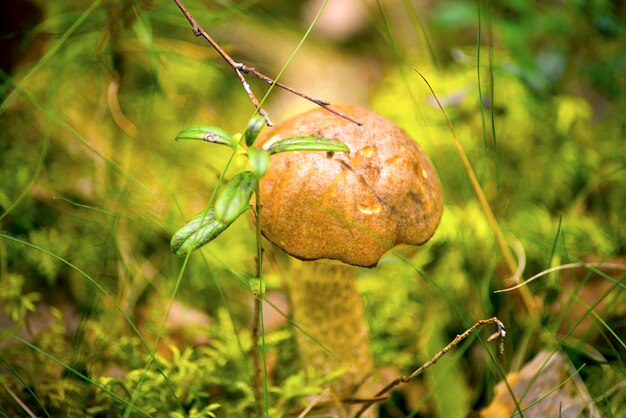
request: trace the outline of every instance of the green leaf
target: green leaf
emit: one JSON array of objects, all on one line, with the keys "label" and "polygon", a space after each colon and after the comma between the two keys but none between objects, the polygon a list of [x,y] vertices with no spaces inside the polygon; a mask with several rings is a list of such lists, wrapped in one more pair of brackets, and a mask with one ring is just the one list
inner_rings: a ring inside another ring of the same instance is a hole
[{"label": "green leaf", "polygon": [[269,152],[262,149],[252,147],[248,149],[248,157],[250,165],[251,165],[253,174],[258,178],[262,178],[266,173],[269,166],[270,156]]},{"label": "green leaf", "polygon": [[283,152],[296,151],[316,151],[339,152],[350,152],[350,150],[346,144],[338,140],[319,136],[302,136],[298,137],[287,138],[274,143],[266,150],[272,155]]},{"label": "green leaf", "polygon": [[230,223],[219,221],[215,216],[215,211],[212,207],[210,210],[201,212],[195,216],[173,235],[170,244],[171,251],[178,256],[185,256],[189,253],[205,245],[214,239],[227,229]]},{"label": "green leaf", "polygon": [[222,222],[231,223],[239,216],[249,207],[249,202],[252,194],[256,186],[258,179],[251,171],[245,171],[238,174],[227,183],[220,192],[216,200],[215,207],[215,217]]},{"label": "green leaf", "polygon": [[246,145],[249,147],[254,143],[259,134],[261,130],[265,125],[265,119],[260,115],[257,112],[250,120],[247,128],[243,135],[244,135]]},{"label": "green leaf", "polygon": [[199,140],[205,141],[207,142],[231,146],[235,145],[235,142],[230,135],[218,127],[207,125],[195,125],[187,128],[180,132],[175,138],[177,141],[182,139]]}]

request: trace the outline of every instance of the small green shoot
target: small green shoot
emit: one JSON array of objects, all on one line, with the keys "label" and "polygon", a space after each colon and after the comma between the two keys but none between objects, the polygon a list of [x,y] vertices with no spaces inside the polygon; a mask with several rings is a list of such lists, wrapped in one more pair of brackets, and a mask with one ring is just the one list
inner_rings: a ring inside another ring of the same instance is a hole
[{"label": "small green shoot", "polygon": [[[218,128],[211,126],[196,126],[183,130],[176,139],[197,139],[231,146],[236,154],[239,149],[239,143],[243,135],[248,148],[247,153],[243,153],[247,158],[252,171],[243,171],[236,174],[220,191],[215,201],[215,205],[192,218],[189,222],[175,233],[170,244],[172,252],[179,256],[185,256],[213,240],[229,227],[238,217],[251,208],[250,201],[254,192],[256,201],[253,211],[256,219],[257,249],[257,277],[249,280],[250,291],[255,297],[255,303],[252,333],[252,341],[258,341],[259,323],[261,327],[261,349],[253,343],[251,354],[254,366],[253,386],[257,402],[261,402],[261,384],[265,386],[264,394],[265,416],[268,416],[269,394],[267,382],[267,366],[265,360],[265,349],[263,312],[261,308],[265,291],[265,283],[262,275],[261,220],[261,204],[259,180],[264,176],[269,168],[271,155],[281,152],[300,151],[350,152],[348,146],[337,140],[323,137],[309,136],[286,138],[272,145],[268,150],[252,147],[266,119],[256,114],[250,121],[244,134],[228,135]],[[263,369],[261,369],[261,353],[263,357]]]}]

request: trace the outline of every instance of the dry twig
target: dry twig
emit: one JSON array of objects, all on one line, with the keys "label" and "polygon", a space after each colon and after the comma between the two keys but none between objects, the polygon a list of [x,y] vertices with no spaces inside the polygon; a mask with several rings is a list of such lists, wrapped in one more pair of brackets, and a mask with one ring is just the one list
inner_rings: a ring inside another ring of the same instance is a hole
[{"label": "dry twig", "polygon": [[260,115],[264,117],[267,126],[273,126],[266,111],[262,109],[259,102],[245,79],[244,74],[253,76],[265,82],[270,85],[274,85],[309,101],[317,105],[338,116],[348,120],[360,126],[361,123],[346,115],[331,108],[329,102],[317,99],[300,92],[261,73],[252,67],[248,67],[241,63],[235,62],[220,46],[196,21],[180,0],[173,0],[191,25],[194,35],[203,37],[227,63],[235,72],[250,99]]},{"label": "dry twig", "polygon": [[[472,332],[481,327],[488,324],[497,324],[497,332],[493,334],[489,337],[488,342],[498,337],[500,340],[500,352],[503,352],[503,339],[506,333],[503,323],[496,317],[493,317],[488,319],[480,320],[478,322],[461,334],[457,335],[452,342],[451,342],[433,357],[408,376],[402,376],[395,379],[378,392],[373,398],[378,398],[390,391],[393,388],[399,384],[408,382],[414,379],[424,372],[428,368],[434,364],[444,355],[449,351],[454,348],[462,341],[469,336]],[[374,401],[366,403],[356,414],[355,418],[360,418],[368,408],[376,402]]]}]

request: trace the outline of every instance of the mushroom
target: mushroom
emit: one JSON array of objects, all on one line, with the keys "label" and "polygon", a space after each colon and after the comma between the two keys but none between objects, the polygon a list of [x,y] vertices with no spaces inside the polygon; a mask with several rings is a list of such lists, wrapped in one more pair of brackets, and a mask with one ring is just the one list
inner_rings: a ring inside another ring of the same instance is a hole
[{"label": "mushroom", "polygon": [[366,326],[363,317],[363,308],[356,286],[357,267],[375,267],[385,253],[398,244],[420,245],[431,238],[442,215],[442,190],[434,167],[416,142],[398,126],[372,111],[351,105],[339,105],[334,109],[359,121],[362,127],[321,108],[305,113],[277,125],[260,139],[258,145],[267,148],[276,141],[295,136],[320,136],[340,140],[349,147],[351,153],[305,152],[285,152],[273,156],[268,172],[260,182],[262,234],[271,242],[288,254],[302,261],[296,261],[287,285],[295,323],[305,332],[296,332],[299,354],[304,368],[310,375],[325,376],[339,369],[347,371],[330,386],[334,399],[343,399],[355,396],[373,371]]}]

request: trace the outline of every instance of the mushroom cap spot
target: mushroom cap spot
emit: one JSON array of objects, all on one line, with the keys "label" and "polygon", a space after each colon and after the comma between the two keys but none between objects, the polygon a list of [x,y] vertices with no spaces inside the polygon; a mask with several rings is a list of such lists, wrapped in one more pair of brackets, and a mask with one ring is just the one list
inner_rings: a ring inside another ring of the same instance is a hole
[{"label": "mushroom cap spot", "polygon": [[434,234],[442,215],[443,201],[441,186],[436,172],[431,162],[414,140],[398,126],[372,111],[351,105],[336,105],[334,109],[359,121],[362,127],[322,109],[318,109],[298,115],[275,126],[258,141],[257,146],[265,147],[277,136],[281,138],[310,135],[318,135],[343,141],[350,149],[351,153],[299,152],[284,152],[272,156],[269,170],[260,183],[262,207],[262,232],[265,237],[289,254],[302,260],[331,259],[358,266],[369,267],[375,266],[386,251],[399,244],[421,245]]}]

